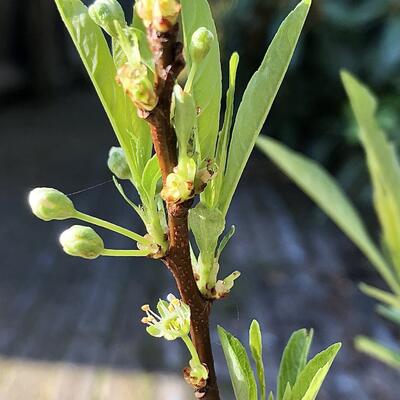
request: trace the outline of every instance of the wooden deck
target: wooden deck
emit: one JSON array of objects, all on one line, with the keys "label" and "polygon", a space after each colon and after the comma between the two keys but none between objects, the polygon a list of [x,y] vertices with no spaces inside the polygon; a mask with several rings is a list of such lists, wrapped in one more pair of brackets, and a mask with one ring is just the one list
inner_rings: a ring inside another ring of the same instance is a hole
[{"label": "wooden deck", "polygon": [[[190,399],[178,373],[187,361],[185,350],[179,343],[168,343],[149,337],[139,322],[141,317],[140,306],[174,291],[172,279],[160,263],[140,260],[102,259],[90,262],[65,256],[59,249],[57,237],[71,222],[45,223],[34,219],[27,208],[26,195],[30,188],[40,185],[57,187],[69,194],[111,179],[104,163],[108,149],[115,141],[95,99],[87,95],[75,94],[43,105],[28,104],[11,107],[0,115],[1,138],[0,155],[0,207],[2,220],[0,230],[0,400],[170,400]],[[373,303],[358,292],[356,282],[375,279],[364,259],[333,225],[321,218],[316,218],[310,202],[288,183],[283,180],[278,184],[266,179],[267,163],[255,160],[248,170],[249,183],[242,185],[234,202],[230,218],[237,226],[238,233],[227,249],[222,266],[225,276],[237,269],[244,272],[232,296],[215,307],[213,319],[246,341],[246,330],[252,318],[259,319],[266,333],[269,382],[273,382],[283,346],[292,330],[302,327],[315,327],[313,353],[337,340],[344,341],[344,346],[319,399],[397,400],[400,387],[398,376],[390,369],[354,351],[351,339],[359,333],[372,335],[390,344],[396,341],[394,331],[373,313]],[[72,196],[78,208],[133,228],[138,222],[114,189],[111,182],[97,188]],[[221,382],[225,385],[228,379],[221,350],[214,329],[213,342]],[[104,233],[107,247],[123,247],[129,244],[117,236]],[[224,399],[234,398],[229,391],[225,391]]]}]

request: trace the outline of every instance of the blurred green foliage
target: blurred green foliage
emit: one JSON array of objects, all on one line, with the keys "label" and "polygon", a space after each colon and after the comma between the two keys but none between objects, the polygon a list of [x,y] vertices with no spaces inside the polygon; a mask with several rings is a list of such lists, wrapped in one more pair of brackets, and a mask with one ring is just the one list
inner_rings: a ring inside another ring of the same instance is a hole
[{"label": "blurred green foliage", "polygon": [[[342,68],[348,68],[357,74],[377,92],[381,100],[378,118],[383,127],[397,143],[400,139],[400,0],[320,0],[314,2],[306,29],[292,64],[291,69],[281,90],[265,131],[269,135],[276,137],[290,146],[302,151],[323,163],[336,175],[347,190],[359,201],[368,198],[367,174],[358,142],[355,126],[342,88],[338,78],[338,71]],[[213,5],[222,35],[222,45],[225,64],[233,51],[237,50],[241,57],[238,91],[242,91],[252,71],[257,68],[267,45],[283,18],[297,1],[293,0],[214,0]]]}]

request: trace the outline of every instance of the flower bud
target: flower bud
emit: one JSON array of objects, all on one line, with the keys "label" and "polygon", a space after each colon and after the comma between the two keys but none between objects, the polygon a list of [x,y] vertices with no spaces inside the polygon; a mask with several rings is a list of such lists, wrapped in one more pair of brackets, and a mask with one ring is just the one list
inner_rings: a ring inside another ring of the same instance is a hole
[{"label": "flower bud", "polygon": [[137,0],[135,4],[135,9],[137,13],[142,20],[145,26],[148,27],[152,24],[153,16],[154,0]]},{"label": "flower bud", "polygon": [[143,64],[132,65],[128,64],[125,64],[118,70],[116,79],[117,83],[121,85],[126,93],[138,109],[149,111],[153,110],[156,106],[158,102],[158,98],[154,90],[154,86],[149,80],[147,72],[147,67]]},{"label": "flower bud", "polygon": [[190,199],[194,196],[194,181],[196,173],[196,164],[194,160],[190,158],[187,158],[177,166],[174,170],[174,172],[168,175],[165,186],[161,192],[161,196],[166,202],[173,203],[180,203]]},{"label": "flower bud", "polygon": [[131,172],[128,164],[126,158],[124,151],[121,147],[111,147],[107,163],[108,167],[113,174],[118,178],[122,180],[127,180],[131,179]]},{"label": "flower bud", "polygon": [[154,0],[153,15],[153,19],[152,23],[156,30],[160,32],[166,32],[170,30],[176,23],[181,9],[181,5],[175,0]]},{"label": "flower bud", "polygon": [[73,217],[75,213],[75,209],[71,200],[63,193],[53,188],[36,188],[29,193],[29,203],[34,215],[45,221],[58,220],[64,220]]},{"label": "flower bud", "polygon": [[214,298],[219,299],[227,296],[233,287],[234,285],[234,281],[239,278],[241,274],[239,271],[236,271],[223,280],[219,280],[216,282],[215,289],[216,294],[215,294]]},{"label": "flower bud", "polygon": [[204,27],[201,27],[194,32],[192,36],[190,48],[190,53],[193,63],[199,63],[205,59],[211,49],[212,43],[214,40],[214,36],[212,32]]},{"label": "flower bud", "polygon": [[104,250],[104,243],[100,236],[90,227],[75,225],[62,233],[59,239],[64,251],[69,255],[88,259],[95,259],[101,255]]},{"label": "flower bud", "polygon": [[108,33],[111,37],[117,37],[118,35],[117,31],[115,27],[116,20],[121,26],[125,26],[126,22],[124,12],[121,6],[117,0],[97,0],[89,7],[88,11],[89,15],[93,21]]}]

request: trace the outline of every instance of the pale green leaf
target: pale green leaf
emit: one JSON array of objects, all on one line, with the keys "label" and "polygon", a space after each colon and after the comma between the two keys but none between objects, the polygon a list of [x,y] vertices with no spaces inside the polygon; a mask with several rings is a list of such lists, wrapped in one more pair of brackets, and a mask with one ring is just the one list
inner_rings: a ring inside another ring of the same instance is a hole
[{"label": "pale green leaf", "polygon": [[381,302],[395,307],[400,308],[400,300],[399,296],[396,296],[391,293],[385,291],[371,286],[364,283],[361,283],[359,286],[360,290],[365,294]]},{"label": "pale green leaf", "polygon": [[399,276],[400,276],[400,167],[395,149],[392,143],[389,142],[384,133],[380,128],[376,119],[377,103],[376,99],[369,89],[358,81],[358,80],[346,71],[342,71],[341,76],[359,127],[359,135],[367,156],[367,162],[374,188],[374,201],[376,210],[382,227],[385,245],[390,252],[391,258]]},{"label": "pale green leaf", "polygon": [[359,351],[363,352],[396,369],[400,369],[400,352],[391,349],[378,343],[373,340],[363,336],[358,336],[355,340],[355,346]]},{"label": "pale green leaf", "polygon": [[210,203],[214,207],[218,205],[218,204],[222,189],[223,181],[225,174],[226,164],[228,152],[228,147],[230,140],[230,135],[232,126],[234,111],[234,102],[237,72],[239,61],[239,55],[235,52],[231,57],[230,61],[229,76],[229,87],[226,96],[226,108],[223,127],[219,134],[218,139],[215,157],[215,161],[218,168],[218,171],[216,175],[207,187],[205,192],[206,202],[211,195]]},{"label": "pale green leaf", "polygon": [[257,375],[261,394],[261,400],[266,400],[266,390],[265,373],[263,360],[263,356],[262,335],[259,323],[255,320],[253,320],[250,327],[249,334],[249,344],[252,356],[256,366]]},{"label": "pale green leaf", "polygon": [[189,225],[195,237],[197,245],[203,257],[210,257],[214,258],[217,245],[218,239],[224,230],[225,226],[225,220],[221,212],[217,209],[209,209],[200,202],[196,207],[190,210],[189,217]]},{"label": "pale green leaf", "polygon": [[201,64],[195,78],[193,89],[196,105],[200,110],[198,121],[198,131],[201,155],[202,159],[213,158],[219,126],[220,110],[220,105],[222,93],[222,77],[220,59],[220,54],[217,31],[212,16],[209,4],[207,0],[181,0],[182,10],[182,25],[186,52],[185,56],[189,66],[191,65],[188,48],[193,34],[199,27],[205,27],[213,33],[215,40],[214,40],[210,51],[206,58]]},{"label": "pale green leaf", "polygon": [[[55,0],[56,5],[76,47],[116,134],[121,146],[124,150],[133,176],[137,179],[141,172],[136,169],[135,164],[143,168],[150,155],[151,147],[149,140],[149,128],[146,122],[138,117],[135,108],[119,86],[115,83],[116,68],[106,40],[100,27],[95,24],[89,16],[87,7],[80,0]],[[137,157],[132,148],[132,138],[142,138],[142,142],[147,144],[147,149],[142,150],[143,158],[134,164],[133,159]]]},{"label": "pale green leaf", "polygon": [[232,225],[228,232],[225,234],[221,241],[219,245],[216,254],[216,256],[217,262],[220,257],[222,253],[226,246],[232,238],[234,236],[236,229],[234,225]]},{"label": "pale green leaf", "polygon": [[[341,346],[341,343],[337,343],[318,354],[311,360],[306,365],[298,377],[294,386],[293,385],[291,400],[309,400],[314,398],[315,391],[319,391],[321,385]],[[317,379],[313,379],[317,376]]]},{"label": "pale green leaf", "polygon": [[378,313],[379,314],[384,317],[391,321],[400,326],[400,308],[390,307],[385,306],[381,305],[378,305],[376,309]]},{"label": "pale green leaf", "polygon": [[305,367],[313,335],[313,331],[307,332],[307,329],[301,329],[292,334],[284,351],[280,365],[279,376],[278,374],[277,397],[278,400],[282,400],[288,383],[293,387],[299,375]]},{"label": "pale green leaf", "polygon": [[154,155],[147,163],[144,169],[142,177],[142,186],[146,193],[148,200],[148,204],[154,202],[154,198],[156,194],[157,184],[161,177],[161,172],[157,155]]},{"label": "pale green leaf", "polygon": [[311,0],[303,0],[289,15],[282,24],[270,45],[261,66],[253,76],[247,87],[238,111],[232,134],[232,138],[229,150],[224,188],[219,207],[224,214],[226,214],[230,203],[257,138],[265,122],[277,93],[285,75],[297,43],[311,4]]},{"label": "pale green leaf", "polygon": [[290,383],[288,382],[285,389],[282,400],[291,400],[292,394],[292,389]]},{"label": "pale green leaf", "polygon": [[274,400],[274,396],[272,390],[269,394],[268,400]]},{"label": "pale green leaf", "polygon": [[236,338],[219,326],[218,331],[220,339],[226,360],[234,391],[236,400],[257,400],[257,387],[254,375],[245,349],[238,339]]},{"label": "pale green leaf", "polygon": [[323,382],[329,370],[331,365],[328,363],[323,366],[323,367],[319,369],[313,378],[306,392],[302,398],[301,400],[315,400],[319,392]]},{"label": "pale green leaf", "polygon": [[395,278],[392,271],[382,255],[371,239],[359,214],[345,194],[330,175],[320,166],[312,160],[290,149],[271,138],[265,137],[260,137],[257,142],[259,148],[275,162],[278,166],[290,178],[307,194],[314,200],[317,204],[345,233],[363,252],[380,273],[387,283],[395,292],[400,293],[400,287]]}]

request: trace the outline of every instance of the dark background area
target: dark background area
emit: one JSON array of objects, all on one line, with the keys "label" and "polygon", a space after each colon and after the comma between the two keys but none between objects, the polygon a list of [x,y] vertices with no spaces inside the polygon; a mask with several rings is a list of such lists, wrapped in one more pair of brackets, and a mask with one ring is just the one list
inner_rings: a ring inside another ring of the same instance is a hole
[{"label": "dark background area", "polygon": [[[33,218],[27,206],[27,193],[35,186],[55,187],[67,193],[75,193],[72,198],[80,210],[141,230],[139,222],[114,189],[105,161],[109,147],[116,144],[116,140],[51,0],[1,0],[0,5],[0,205],[2,222],[0,226],[0,400],[63,399],[146,399],[187,399],[172,374],[164,383],[165,391],[155,392],[142,374],[160,372],[177,373],[187,359],[180,343],[168,343],[149,337],[139,323],[142,303],[150,303],[174,290],[171,278],[160,263],[140,260],[100,259],[92,262],[66,257],[59,248],[56,238],[71,222],[44,223]],[[265,332],[266,354],[270,384],[274,382],[281,352],[291,332],[303,326],[316,329],[312,354],[335,341],[343,341],[344,346],[324,386],[320,399],[397,400],[400,387],[398,373],[353,350],[352,339],[357,334],[367,334],[395,347],[399,340],[399,333],[373,313],[374,303],[358,291],[357,282],[364,281],[381,285],[372,268],[338,229],[319,213],[310,201],[292,185],[260,154],[254,153],[238,191],[229,218],[239,231],[226,251],[222,266],[225,275],[236,269],[244,272],[231,296],[215,306],[213,324],[219,323],[245,341],[251,318],[258,318]],[[375,220],[370,204],[370,191],[362,153],[355,135],[355,128],[339,78],[339,68],[346,67],[370,84],[382,100],[379,119],[395,141],[400,138],[400,1],[346,1],[316,0],[298,49],[264,131],[320,161],[337,177],[374,226]],[[267,45],[281,21],[295,2],[286,0],[216,0],[212,2],[220,33],[224,73],[231,52],[237,49],[241,56],[238,99],[252,73],[259,65]],[[213,342],[221,382],[228,389],[227,376],[222,353],[214,329]],[[119,248],[127,244],[120,238],[103,232],[107,245]],[[122,391],[124,383],[105,370],[128,375],[134,387]],[[37,373],[38,364],[44,369],[43,376]],[[233,398],[226,388],[224,399]],[[123,1],[129,15],[129,1]],[[56,370],[57,379],[50,378]]]}]

